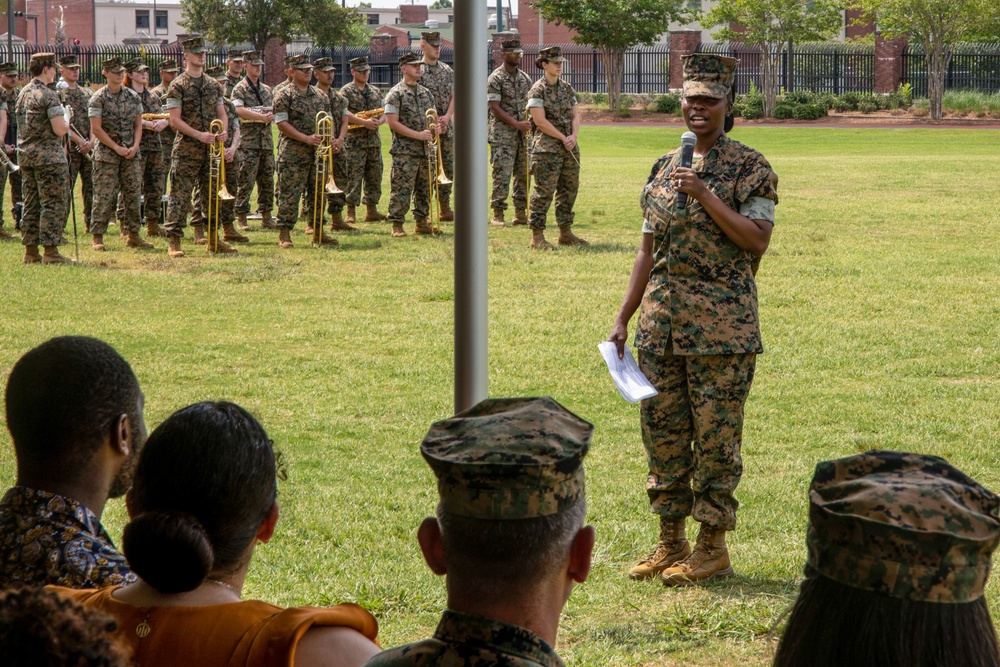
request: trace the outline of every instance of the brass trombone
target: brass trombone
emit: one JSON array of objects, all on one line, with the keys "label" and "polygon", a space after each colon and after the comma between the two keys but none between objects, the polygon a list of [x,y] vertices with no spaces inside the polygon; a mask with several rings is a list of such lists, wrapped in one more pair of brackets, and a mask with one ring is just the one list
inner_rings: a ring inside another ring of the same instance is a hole
[{"label": "brass trombone", "polygon": [[317,246],[322,245],[323,233],[323,219],[327,195],[339,194],[343,192],[336,184],[333,172],[333,153],[332,148],[333,130],[333,118],[326,111],[319,111],[316,116],[316,133],[321,137],[321,142],[315,149],[315,172],[313,192],[312,243]]},{"label": "brass trombone", "polygon": [[440,223],[439,186],[452,184],[452,180],[447,177],[444,171],[442,150],[438,130],[438,112],[434,109],[428,109],[425,113],[426,128],[432,132],[432,137],[429,141],[428,152],[428,176],[429,212],[433,234],[441,234]]},{"label": "brass trombone", "polygon": [[219,135],[223,132],[224,126],[220,118],[211,122],[209,131],[216,136],[216,141],[209,146],[209,156],[210,160],[206,218],[208,230],[208,249],[212,252],[218,252],[219,246],[219,225],[221,201],[233,200],[234,196],[228,192],[226,185],[225,162],[225,144]]},{"label": "brass trombone", "polygon": [[9,172],[15,172],[20,169],[19,165],[15,164],[2,148],[0,148],[0,160]]}]

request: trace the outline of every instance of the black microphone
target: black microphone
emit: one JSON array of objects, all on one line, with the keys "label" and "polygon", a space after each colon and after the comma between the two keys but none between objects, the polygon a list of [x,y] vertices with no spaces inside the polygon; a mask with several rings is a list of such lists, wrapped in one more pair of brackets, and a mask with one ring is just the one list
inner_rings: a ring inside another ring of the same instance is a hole
[{"label": "black microphone", "polygon": [[[682,144],[680,166],[686,168],[690,168],[693,160],[693,153],[697,138],[694,133],[689,131],[682,134],[681,140]],[[688,197],[687,193],[680,192],[677,196],[676,203],[678,209],[686,209]]]}]

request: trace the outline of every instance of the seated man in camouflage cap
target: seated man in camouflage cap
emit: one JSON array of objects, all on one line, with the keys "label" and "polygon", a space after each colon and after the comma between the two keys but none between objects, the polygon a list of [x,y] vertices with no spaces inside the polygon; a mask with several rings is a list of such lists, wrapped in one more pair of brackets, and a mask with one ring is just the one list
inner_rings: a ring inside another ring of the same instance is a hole
[{"label": "seated man in camouflage cap", "polygon": [[957,469],[938,457],[891,451],[871,451],[860,455],[818,463],[809,493],[808,557],[801,591],[776,654],[774,666],[930,667],[1000,666],[1000,652],[983,593],[991,566],[991,558],[1000,538],[1000,498]]},{"label": "seated man in camouflage cap", "polygon": [[419,527],[418,540],[428,568],[447,579],[448,605],[433,638],[387,651],[369,660],[367,667],[406,665],[493,665],[558,667],[563,664],[554,649],[560,614],[575,584],[584,582],[589,574],[594,538],[594,528],[584,525],[586,507],[582,461],[588,450],[593,427],[549,398],[485,400],[464,413],[434,424],[422,443],[421,452],[437,476],[440,499],[436,518],[428,517]]}]

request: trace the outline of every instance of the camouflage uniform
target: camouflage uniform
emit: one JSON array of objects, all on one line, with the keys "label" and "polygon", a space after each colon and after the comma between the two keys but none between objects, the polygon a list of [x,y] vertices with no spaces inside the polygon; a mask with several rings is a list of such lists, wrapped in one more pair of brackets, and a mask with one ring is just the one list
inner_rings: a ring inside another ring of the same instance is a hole
[{"label": "camouflage uniform", "polygon": [[[141,212],[147,225],[161,225],[161,201],[166,169],[162,155],[161,134],[149,128],[144,128],[140,145],[140,152],[136,159],[140,162],[142,206]],[[161,99],[148,87],[139,95],[143,113],[162,113]],[[120,194],[118,201],[117,213],[119,221],[123,219],[124,211],[124,200]]]},{"label": "camouflage uniform", "polygon": [[[130,159],[122,158],[111,148],[98,141],[93,151],[95,184],[97,192],[93,205],[91,234],[102,235],[106,233],[117,200],[123,208],[123,214],[120,218],[123,232],[139,232],[140,199],[143,179],[142,160],[139,155]],[[143,113],[142,101],[137,92],[123,85],[118,94],[112,93],[108,86],[104,86],[92,96],[89,108],[89,117],[101,117],[103,129],[115,143],[125,147],[131,147],[135,139],[135,119]]]},{"label": "camouflage uniform", "polygon": [[[330,102],[330,113],[333,120],[333,135],[335,139],[339,136],[341,125],[346,119],[348,108],[347,98],[331,87],[327,92]],[[343,191],[348,180],[347,163],[342,146],[340,153],[333,153],[333,170],[334,180]],[[331,215],[341,213],[346,203],[345,194],[327,195],[328,211]],[[305,205],[306,210],[305,217],[311,220],[312,183],[310,182]]]},{"label": "camouflage uniform", "polygon": [[[425,221],[429,215],[429,192],[427,143],[394,133],[390,151],[392,162],[390,181],[391,187],[388,219],[389,223],[403,223],[412,198],[414,206],[414,218]],[[418,84],[412,87],[402,81],[390,90],[385,100],[386,114],[398,114],[400,122],[408,128],[420,131],[426,129],[425,111],[435,106],[433,94],[426,88]]]},{"label": "camouflage uniform", "polygon": [[[178,131],[175,138],[170,175],[170,192],[167,219],[164,229],[171,235],[182,236],[187,217],[191,209],[191,194],[198,187],[198,204],[202,211],[206,209],[210,165],[209,146],[196,139]],[[224,87],[206,74],[196,79],[184,71],[170,85],[164,105],[167,110],[181,108],[181,119],[196,131],[207,132],[220,107],[224,107]]]},{"label": "camouflage uniform", "polygon": [[[241,149],[238,148],[232,162],[225,162],[225,188],[229,193],[234,195],[234,199],[225,199],[219,198],[219,216],[218,221],[220,225],[232,224],[235,219],[235,194],[238,190],[241,153]],[[226,112],[229,130],[223,146],[226,150],[232,146],[237,130],[243,131],[235,107],[230,100],[224,98],[223,102]],[[207,223],[205,216],[206,212],[201,201],[192,213],[191,226],[203,225]],[[218,76],[218,80],[221,86],[224,82]],[[242,136],[240,146],[242,145]]]},{"label": "camouflage uniform", "polygon": [[[242,123],[241,128],[241,143],[240,150],[242,154],[235,205],[235,213],[240,214],[249,214],[251,193],[256,183],[258,209],[262,212],[272,212],[274,200],[274,159],[272,125],[264,123]],[[234,106],[255,107],[273,107],[272,89],[261,81],[255,87],[249,78],[244,78],[236,85],[231,99]]]},{"label": "camouflage uniform", "polygon": [[[85,223],[85,229],[89,230],[93,200],[93,164],[90,156],[81,152],[76,144],[71,139],[71,146],[69,152],[69,179],[70,197],[75,186],[78,174],[82,185],[83,206],[83,215]],[[91,136],[89,118],[89,102],[93,94],[92,90],[78,85],[74,88],[68,88],[65,92],[65,104],[73,110],[72,127],[75,132],[88,141]],[[69,202],[67,202],[67,221],[69,213]]]},{"label": "camouflage uniform", "polygon": [[23,181],[24,209],[22,221],[22,244],[26,246],[58,246],[62,241],[62,229],[66,216],[68,173],[68,164],[61,138],[54,133],[50,119],[64,114],[58,94],[38,79],[33,79],[21,92],[17,100],[15,112],[18,129],[17,143],[20,169]]},{"label": "camouflage uniform", "polygon": [[[15,150],[7,156],[14,164],[18,164],[17,141],[17,134],[18,125],[15,111],[17,102],[21,89],[15,87],[10,91],[0,88],[4,95],[7,104],[8,114],[8,126],[3,142],[8,145],[14,146]],[[8,178],[11,188],[12,215],[16,222],[17,218],[14,212],[18,203],[23,203],[22,178],[20,171],[8,171],[7,166],[0,166],[0,205],[1,207]],[[2,213],[0,213],[0,224],[2,224]]]},{"label": "camouflage uniform", "polygon": [[234,77],[227,70],[225,76],[225,95],[227,99],[231,98],[236,87],[244,78],[242,74],[239,76]]},{"label": "camouflage uniform", "polygon": [[[163,217],[162,207],[163,196],[167,191],[167,180],[170,170],[173,148],[175,141],[176,133],[168,123],[166,128],[160,132],[161,152],[160,188],[161,196],[161,202],[157,204],[161,209],[160,217]],[[166,97],[168,87],[161,83],[150,90],[158,96],[162,104]],[[171,59],[160,62],[160,72],[167,68],[176,72],[176,62]]]},{"label": "camouflage uniform", "polygon": [[[440,59],[435,66],[430,66],[425,62],[419,84],[431,92],[435,101],[434,107],[442,118],[448,110],[454,87],[454,70]],[[454,132],[453,123],[449,123],[446,134],[440,135],[439,140],[444,172],[450,180],[454,180]],[[439,188],[439,201],[444,202],[450,202],[452,184],[441,184]],[[421,130],[426,123],[422,120]]]},{"label": "camouflage uniform", "polygon": [[[307,198],[306,206],[311,206],[310,194],[316,177],[316,147],[293,139],[281,132],[279,136],[278,157],[278,227],[293,228],[297,220],[300,199],[304,194]],[[310,85],[304,92],[291,83],[275,95],[274,104],[275,123],[288,122],[298,131],[306,135],[316,134],[316,115],[321,111],[330,112],[330,98],[317,87]]]},{"label": "camouflage uniform", "polygon": [[[383,173],[383,165],[379,132],[362,128],[349,131],[345,140],[344,151],[342,159],[345,163],[345,183],[339,186],[345,190],[347,205],[358,206],[362,201],[362,185],[364,189],[364,204],[374,206],[381,200],[381,184]],[[349,111],[354,114],[383,107],[383,98],[379,91],[368,83],[362,90],[352,81],[341,88],[340,93],[346,97]]]},{"label": "camouflage uniform", "polygon": [[[489,142],[491,147],[491,155],[493,186],[491,197],[492,209],[506,210],[512,175],[514,179],[513,201],[516,209],[527,209],[527,136],[490,114]],[[532,85],[530,78],[519,68],[511,75],[502,64],[492,72],[488,80],[488,102],[499,102],[502,110],[514,118],[520,120],[525,118],[528,92]]]},{"label": "camouflage uniform", "polygon": [[[579,146],[574,147],[572,153],[566,149],[562,142],[542,132],[532,123],[531,152],[531,170],[535,183],[530,202],[530,226],[534,229],[544,229],[547,212],[554,196],[556,201],[555,218],[558,226],[571,225],[574,219],[573,207],[578,193],[580,168],[579,164],[580,152]],[[546,119],[565,135],[571,135],[575,107],[577,103],[575,92],[570,84],[560,79],[554,84],[549,84],[543,75],[531,88],[528,94],[528,107],[543,107]]]},{"label": "camouflage uniform", "polygon": [[[729,531],[735,529],[737,502],[733,494],[742,474],[741,446],[743,409],[753,379],[756,354],[762,352],[754,271],[758,257],[734,244],[697,201],[690,201],[686,209],[677,210],[671,175],[680,162],[680,149],[657,160],[640,201],[644,214],[643,232],[653,234],[653,266],[641,304],[635,341],[641,368],[660,393],[642,402],[641,423],[650,470],[646,485],[652,511],[666,517],[692,516],[704,525]],[[751,218],[774,221],[773,206],[778,198],[770,179],[771,167],[760,153],[722,135],[707,156],[696,158],[692,166],[709,188],[730,207]]]}]

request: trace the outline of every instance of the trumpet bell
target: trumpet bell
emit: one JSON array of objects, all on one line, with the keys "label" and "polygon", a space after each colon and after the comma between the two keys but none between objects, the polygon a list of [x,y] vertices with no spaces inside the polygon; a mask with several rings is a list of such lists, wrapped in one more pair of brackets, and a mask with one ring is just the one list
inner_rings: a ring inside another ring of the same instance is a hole
[{"label": "trumpet bell", "polygon": [[220,200],[224,200],[228,201],[236,198],[230,194],[225,185],[223,184],[221,188],[219,188],[218,193],[218,197]]}]

